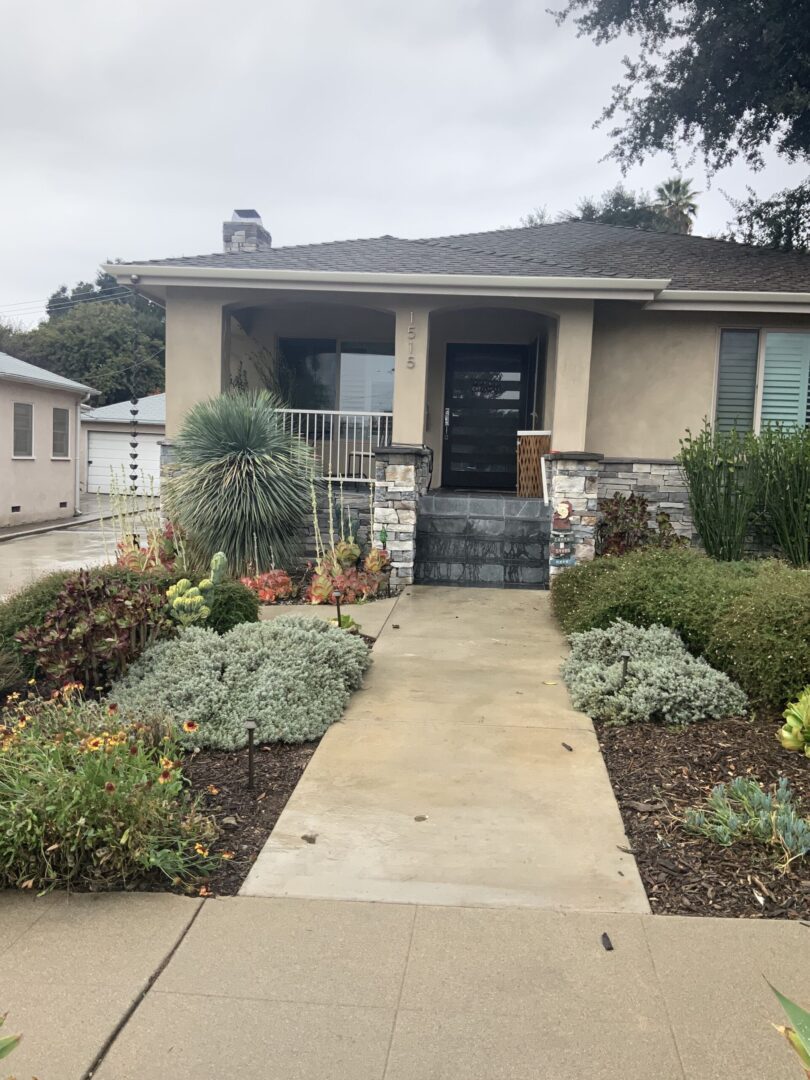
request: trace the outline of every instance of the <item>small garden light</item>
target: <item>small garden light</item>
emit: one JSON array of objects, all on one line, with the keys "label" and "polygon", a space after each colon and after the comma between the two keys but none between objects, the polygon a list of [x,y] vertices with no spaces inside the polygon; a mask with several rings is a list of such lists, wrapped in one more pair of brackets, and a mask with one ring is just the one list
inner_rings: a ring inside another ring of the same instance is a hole
[{"label": "small garden light", "polygon": [[248,770],[247,789],[251,791],[254,789],[254,758],[256,722],[252,720],[247,720],[245,726],[248,737]]},{"label": "small garden light", "polygon": [[628,671],[628,666],[631,655],[628,651],[625,650],[619,655],[622,662],[622,667],[621,686],[623,687],[626,683]]},{"label": "small garden light", "polygon": [[340,629],[342,624],[341,619],[341,609],[340,602],[342,595],[341,591],[336,590],[332,594],[336,605],[337,615],[337,625]]}]

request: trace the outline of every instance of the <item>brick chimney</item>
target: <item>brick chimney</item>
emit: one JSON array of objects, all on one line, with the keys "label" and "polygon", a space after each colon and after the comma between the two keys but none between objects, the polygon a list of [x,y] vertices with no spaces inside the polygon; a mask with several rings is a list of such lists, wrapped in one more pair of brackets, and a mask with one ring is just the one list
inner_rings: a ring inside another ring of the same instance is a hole
[{"label": "brick chimney", "polygon": [[255,209],[237,209],[233,211],[231,220],[223,223],[223,250],[227,253],[254,252],[271,248],[272,242],[271,234],[264,228],[260,215]]}]

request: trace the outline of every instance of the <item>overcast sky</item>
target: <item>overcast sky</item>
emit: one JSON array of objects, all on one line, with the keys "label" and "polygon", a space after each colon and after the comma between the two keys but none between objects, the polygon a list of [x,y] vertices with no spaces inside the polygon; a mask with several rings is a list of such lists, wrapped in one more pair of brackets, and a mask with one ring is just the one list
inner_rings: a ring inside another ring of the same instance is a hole
[{"label": "overcast sky", "polygon": [[[0,319],[35,322],[42,300],[58,285],[92,277],[105,258],[155,258],[220,250],[222,222],[235,207],[257,207],[278,245],[388,233],[413,238],[516,224],[531,207],[545,204],[552,213],[574,206],[579,196],[597,194],[621,179],[616,164],[599,160],[611,145],[604,130],[591,127],[619,75],[628,42],[598,47],[545,13],[545,0],[287,0],[141,0],[127,5],[91,0],[17,0],[4,5],[0,102],[0,217]],[[739,196],[749,182],[762,195],[799,180],[806,170],[774,162],[757,175],[738,165],[715,177],[709,191],[701,166],[686,168],[702,191],[696,232],[718,232],[730,216],[721,188]],[[628,186],[649,188],[674,170],[666,157],[648,162],[626,177]]]}]

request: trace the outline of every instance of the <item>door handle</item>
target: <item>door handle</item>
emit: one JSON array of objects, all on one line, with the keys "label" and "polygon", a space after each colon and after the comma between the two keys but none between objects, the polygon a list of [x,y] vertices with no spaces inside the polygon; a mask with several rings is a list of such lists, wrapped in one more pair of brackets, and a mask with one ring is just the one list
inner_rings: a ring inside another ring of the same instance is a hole
[{"label": "door handle", "polygon": [[450,416],[450,410],[448,406],[444,410],[444,439],[446,440],[449,434]]}]

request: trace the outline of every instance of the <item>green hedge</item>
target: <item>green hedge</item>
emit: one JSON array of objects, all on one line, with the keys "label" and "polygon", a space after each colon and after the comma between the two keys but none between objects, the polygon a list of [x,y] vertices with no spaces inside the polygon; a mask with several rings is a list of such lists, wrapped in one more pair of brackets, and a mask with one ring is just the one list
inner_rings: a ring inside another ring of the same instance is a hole
[{"label": "green hedge", "polygon": [[605,558],[567,570],[552,580],[552,606],[564,629],[569,633],[605,627],[620,618],[645,627],[658,623],[676,629],[692,652],[702,656],[741,685],[755,706],[780,710],[810,682],[810,573],[770,560],[721,563],[691,550],[641,552],[617,558]]}]

